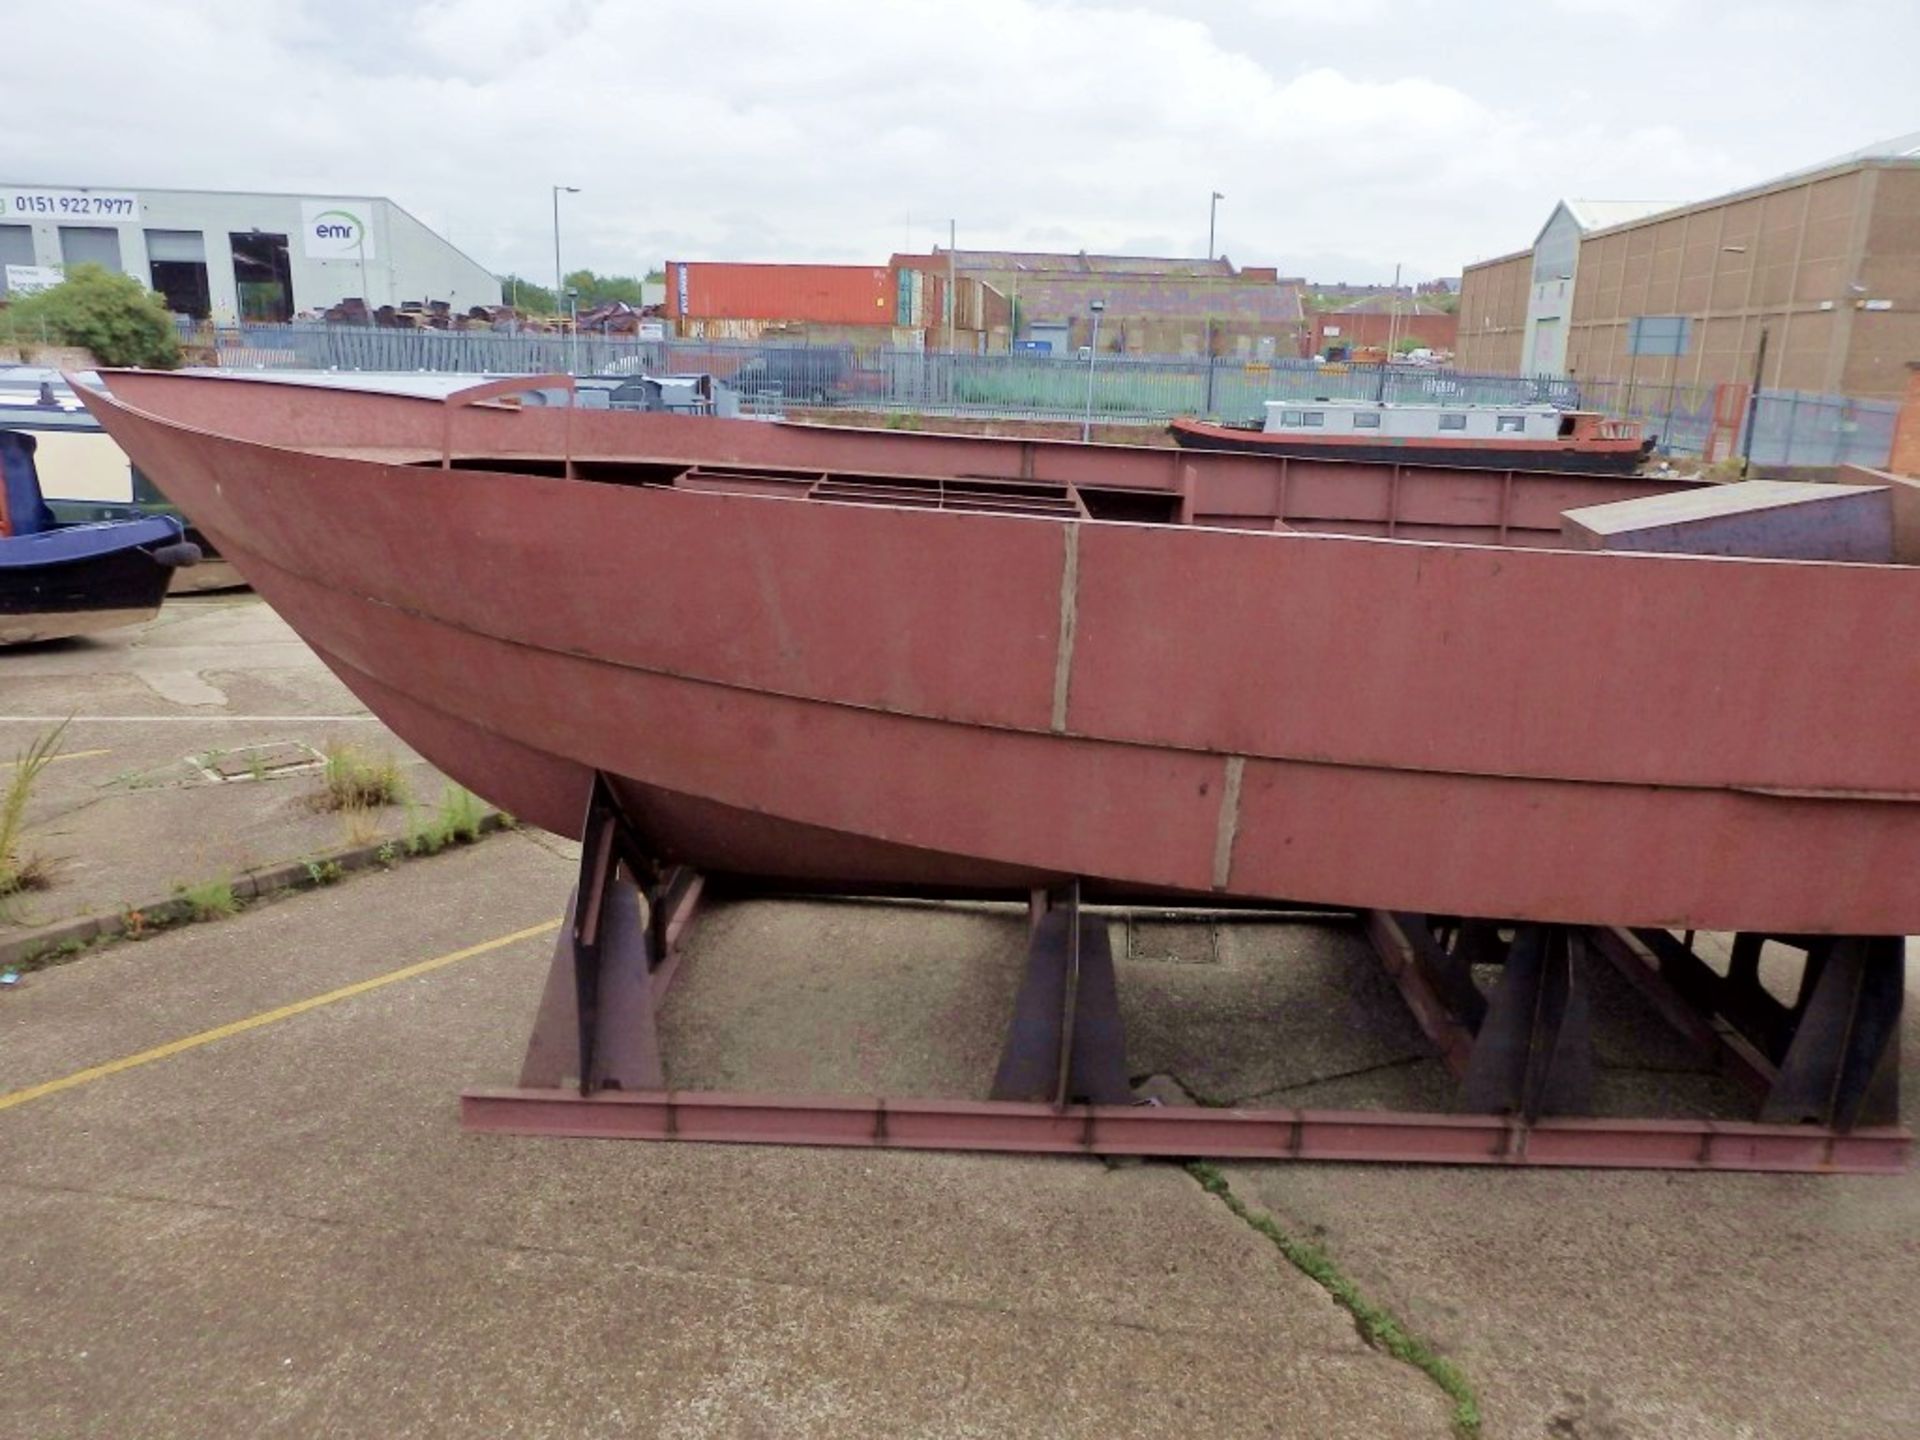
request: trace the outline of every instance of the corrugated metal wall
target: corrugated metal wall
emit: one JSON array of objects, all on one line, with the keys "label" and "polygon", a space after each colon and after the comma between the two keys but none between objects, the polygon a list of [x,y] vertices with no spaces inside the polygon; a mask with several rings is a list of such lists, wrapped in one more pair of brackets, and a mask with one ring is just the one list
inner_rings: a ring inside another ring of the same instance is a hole
[{"label": "corrugated metal wall", "polygon": [[797,321],[816,324],[889,325],[896,323],[896,296],[893,275],[889,267],[669,261],[667,311],[671,319]]}]

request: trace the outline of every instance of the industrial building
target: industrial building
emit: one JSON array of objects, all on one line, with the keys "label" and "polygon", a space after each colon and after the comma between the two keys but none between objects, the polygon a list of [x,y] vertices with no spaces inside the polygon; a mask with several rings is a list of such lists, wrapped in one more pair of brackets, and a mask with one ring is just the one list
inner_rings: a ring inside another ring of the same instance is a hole
[{"label": "industrial building", "polygon": [[977,279],[959,276],[954,288],[956,302],[949,318],[947,265],[927,263],[927,257],[898,256],[881,266],[668,261],[664,316],[677,338],[849,345],[862,349],[943,349],[949,346],[969,354],[1004,347],[1008,316],[1006,298]]},{"label": "industrial building", "polygon": [[138,189],[6,183],[0,190],[0,288],[12,293],[57,283],[65,265],[90,262],[133,276],[162,295],[177,314],[217,321],[283,321],[358,297],[370,308],[442,301],[456,313],[501,301],[498,278],[389,199],[298,194]]},{"label": "industrial building", "polygon": [[[1118,353],[1200,356],[1208,353],[1254,360],[1297,357],[1306,334],[1303,280],[1280,276],[1274,267],[1235,267],[1228,258],[1194,259],[956,249],[951,257],[957,274],[982,281],[1006,296],[1016,325],[1010,339],[1026,348],[1064,353],[1091,343],[1092,301],[1102,301],[1100,348]],[[928,257],[895,257],[939,268],[947,266],[948,252],[937,248]]]},{"label": "industrial building", "polygon": [[1455,314],[1402,293],[1372,294],[1335,309],[1313,314],[1309,354],[1337,359],[1337,353],[1376,348],[1389,351],[1417,347],[1448,354],[1455,349],[1457,321]]},{"label": "industrial building", "polygon": [[1914,132],[1728,195],[1684,205],[1565,200],[1558,204],[1530,248],[1467,267],[1462,282],[1456,362],[1464,369],[1692,386],[1752,379],[1765,334],[1764,387],[1892,400],[1905,393],[1908,361],[1920,356],[1920,134]]}]

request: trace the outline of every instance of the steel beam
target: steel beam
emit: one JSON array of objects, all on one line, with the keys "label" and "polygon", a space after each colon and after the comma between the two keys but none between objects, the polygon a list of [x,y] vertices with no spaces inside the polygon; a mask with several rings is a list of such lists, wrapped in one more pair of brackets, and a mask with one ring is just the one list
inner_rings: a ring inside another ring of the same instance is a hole
[{"label": "steel beam", "polygon": [[1826,1173],[1896,1173],[1909,1164],[1912,1136],[1904,1127],[1866,1127],[1846,1134],[1812,1127],[1697,1121],[1593,1119],[1521,1120],[1507,1117],[1301,1110],[1234,1110],[877,1098],[802,1097],[713,1092],[605,1092],[585,1098],[566,1090],[473,1090],[462,1096],[462,1121],[469,1130],[526,1135],[877,1148],[1243,1159]]}]

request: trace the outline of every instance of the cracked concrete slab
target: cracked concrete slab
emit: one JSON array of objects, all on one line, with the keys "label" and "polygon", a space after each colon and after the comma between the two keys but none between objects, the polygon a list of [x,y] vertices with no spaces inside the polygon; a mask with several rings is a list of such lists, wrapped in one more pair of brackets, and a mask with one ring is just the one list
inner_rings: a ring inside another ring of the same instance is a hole
[{"label": "cracked concrete slab", "polygon": [[[32,1433],[247,1434],[648,1433],[694,1435],[987,1434],[1439,1436],[1446,1404],[1422,1376],[1362,1343],[1345,1313],[1178,1169],[1058,1159],[543,1141],[460,1133],[451,1100],[457,1085],[512,1077],[552,940],[548,935],[0,1114],[0,1183],[16,1236],[0,1255],[0,1429]],[[555,914],[568,876],[565,860],[516,837],[44,972],[0,1009],[37,1047],[13,1079],[99,1062],[103,1052],[408,961]],[[682,1078],[768,1080],[792,1061],[757,1049],[773,1021],[752,1019],[729,1048],[697,1013],[752,976],[812,1043],[811,1076],[864,1075],[860,1033],[908,1007],[902,991],[868,1009],[831,1003],[819,978],[870,979],[877,951],[908,978],[976,968],[988,978],[958,1005],[1002,1005],[1024,933],[1014,916],[931,912],[911,922],[932,937],[903,954],[899,913],[826,905],[745,905],[719,912],[668,1006],[692,1050]],[[949,1073],[932,1035],[893,1063],[903,1083]]]},{"label": "cracked concrete slab", "polygon": [[[1911,1299],[1920,1277],[1920,1175],[1845,1177],[1771,1175],[1232,1165],[1227,1169],[1237,1194],[1272,1213],[1286,1230],[1325,1246],[1368,1296],[1386,1303],[1462,1365],[1481,1391],[1488,1440],[1725,1440],[1729,1437],[1821,1436],[1823,1440],[1887,1440],[1920,1432],[1920,1386],[1909,1359],[1920,1347],[1920,1316]],[[1904,1040],[1911,1056],[1919,1026],[1911,981]],[[1920,1083],[1909,1070],[1901,1103],[1908,1116],[1920,1102]]]},{"label": "cracked concrete slab", "polygon": [[1354,922],[1262,922],[1236,921],[1216,926],[1218,961],[1210,965],[1126,957],[1115,961],[1132,1073],[1167,1072],[1205,1103],[1236,1103],[1335,1075],[1426,1058],[1431,1050]]}]

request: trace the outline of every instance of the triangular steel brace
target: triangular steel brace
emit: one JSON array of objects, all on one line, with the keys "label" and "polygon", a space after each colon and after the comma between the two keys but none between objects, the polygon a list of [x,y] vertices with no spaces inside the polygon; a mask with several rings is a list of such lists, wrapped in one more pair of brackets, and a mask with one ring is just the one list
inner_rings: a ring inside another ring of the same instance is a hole
[{"label": "triangular steel brace", "polygon": [[[583,1095],[602,1089],[657,1089],[665,1087],[656,1027],[652,973],[665,955],[660,869],[642,848],[605,777],[595,771],[582,825],[579,873],[521,1072],[521,1086],[543,1088],[574,1084]],[[650,899],[644,924],[639,910],[642,886]]]},{"label": "triangular steel brace", "polygon": [[1518,928],[1505,960],[1502,976],[1477,1032],[1463,1081],[1463,1105],[1471,1112],[1514,1115],[1530,1123],[1545,1115],[1579,1115],[1591,1112],[1593,1075],[1585,936],[1567,926],[1525,925]]},{"label": "triangular steel brace", "polygon": [[1078,881],[1051,893],[1035,893],[1026,967],[991,1092],[992,1099],[1045,1102],[1060,1106],[1080,1102],[1109,1105],[1132,1104],[1108,925],[1103,918],[1082,915]]}]

